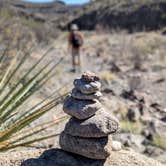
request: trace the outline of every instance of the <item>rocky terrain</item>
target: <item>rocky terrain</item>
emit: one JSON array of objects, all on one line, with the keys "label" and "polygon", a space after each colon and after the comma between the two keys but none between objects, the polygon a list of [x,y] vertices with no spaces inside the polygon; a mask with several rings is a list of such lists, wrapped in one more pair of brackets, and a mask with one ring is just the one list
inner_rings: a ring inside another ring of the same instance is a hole
[{"label": "rocky terrain", "polygon": [[124,1],[118,0],[106,0],[102,1],[100,0],[96,0],[86,6],[86,9],[82,16],[78,17],[76,20],[72,21],[78,24],[84,29],[92,30],[96,28],[101,28],[109,30],[118,28],[123,29],[129,30],[129,32],[147,30],[152,30],[160,28],[166,26],[166,19],[165,15],[166,11],[166,1],[164,0],[157,0],[159,1],[153,0],[122,0]]},{"label": "rocky terrain", "polygon": [[[4,166],[20,166],[21,164],[22,163],[22,166],[51,166],[55,166],[53,165],[60,166],[70,166],[68,165],[75,166],[79,166],[77,165],[86,166],[121,166],[123,163],[123,166],[147,166],[151,165],[156,166],[164,166],[164,165],[152,159],[146,157],[135,152],[131,150],[123,150],[119,152],[115,152],[111,154],[111,156],[105,161],[96,161],[94,164],[94,161],[77,155],[72,155],[65,152],[59,149],[52,149],[48,150],[43,153],[43,150],[35,150],[30,149],[28,150],[23,150],[16,153],[17,152],[11,152],[7,154],[6,153],[2,154],[1,153],[0,160],[1,158],[0,164]],[[8,158],[6,159],[5,155],[8,155]]]},{"label": "rocky terrain", "polygon": [[1,7],[5,7],[14,12],[14,14],[15,14],[21,17],[25,17],[33,20],[36,22],[46,23],[45,22],[49,23],[49,22],[59,25],[63,23],[66,24],[67,22],[75,17],[77,17],[77,13],[82,9],[82,6],[68,6],[64,3],[60,1],[53,2],[47,3],[39,3],[35,4],[35,3],[26,2],[19,0],[6,1],[2,0],[0,2],[1,3]]},{"label": "rocky terrain", "polygon": [[[157,160],[164,164],[166,163],[165,142],[165,128],[166,106],[165,102],[166,98],[166,70],[165,63],[166,65],[165,52],[166,40],[164,35],[162,35],[161,31],[155,32],[145,32],[130,34],[123,32],[110,34],[102,31],[98,32],[84,32],[85,42],[83,56],[84,62],[83,71],[89,70],[98,74],[101,79],[102,88],[101,91],[104,96],[100,101],[110,113],[115,115],[120,122],[120,129],[117,134],[113,136],[113,139],[118,140],[122,143],[125,148],[131,148],[138,152]],[[70,60],[71,62],[70,56],[67,52],[67,46],[66,37],[63,33],[54,44],[54,50],[49,54],[45,60],[45,63],[52,59],[56,63],[57,59],[65,55],[65,59],[63,61],[58,67],[56,76],[53,77],[41,91],[25,104],[25,107],[35,104],[50,95],[49,94],[54,90],[59,88],[69,82],[72,82],[76,77],[80,77],[82,72],[72,73],[70,71],[71,67]],[[39,124],[41,121],[44,122],[51,120],[60,115],[64,114],[62,110],[62,105],[59,105],[59,107],[44,116],[31,125],[33,126]],[[36,148],[42,148],[42,151],[50,147],[59,147],[58,137],[53,139],[39,143],[33,145],[35,151]],[[31,56],[27,65],[30,65],[39,59],[48,47],[38,47]],[[67,121],[64,122],[49,130],[42,133],[44,135],[51,132],[59,133],[62,132]],[[21,69],[23,74],[26,70],[26,65],[25,69]],[[24,157],[27,159],[31,157],[34,158],[35,156]],[[72,91],[72,84],[70,89]],[[14,150],[13,153],[17,154]]]},{"label": "rocky terrain", "polygon": [[[106,108],[118,118],[120,122],[120,130],[117,135],[114,136],[116,140],[121,141],[125,147],[130,147],[138,152],[154,158],[164,163],[165,163],[165,120],[166,114],[165,110],[166,106],[165,103],[166,97],[165,88],[166,74],[165,76],[166,68],[165,69],[166,60],[164,54],[166,38],[160,32],[156,32],[128,34],[125,32],[109,34],[102,32],[98,33],[92,32],[85,32],[86,39],[85,43],[83,56],[84,60],[84,66],[83,71],[88,70],[94,71],[100,76],[102,84],[102,92],[105,97],[100,99],[100,102],[104,104]],[[58,54],[60,56],[66,55],[63,64],[58,69],[63,75],[59,74],[56,78],[56,85],[53,77],[52,83],[48,85],[47,90],[43,92],[43,94],[54,88],[55,85],[58,86],[69,79],[72,81],[75,77],[80,76],[79,72],[74,74],[69,72],[71,67],[70,64],[70,57],[66,52],[67,44],[63,45],[65,38],[61,36],[55,44],[55,49],[52,58]],[[62,132],[64,126],[60,128]]]},{"label": "rocky terrain", "polygon": [[14,36],[15,40],[12,42],[15,42],[14,47],[20,48],[20,43],[24,42],[33,41],[34,44],[42,43],[49,44],[56,39],[60,32],[67,29],[71,23],[75,22],[79,25],[81,29],[87,30],[102,29],[109,31],[116,29],[125,29],[131,32],[145,30],[154,30],[163,28],[166,24],[166,15],[165,17],[166,9],[166,4],[165,0],[161,0],[157,1],[153,0],[147,0],[143,1],[135,0],[134,1],[128,0],[122,1],[106,0],[104,1],[96,0],[84,5],[79,6],[73,5],[74,6],[69,6],[60,1],[50,3],[40,4],[27,3],[19,0],[0,0],[0,31],[3,32],[0,37],[0,39],[7,41],[11,41],[10,36]]},{"label": "rocky terrain", "polygon": [[[96,112],[100,112],[95,115],[88,119],[83,120],[79,120],[72,118],[69,121],[66,125],[64,132],[60,135],[60,145],[65,151],[58,149],[50,149],[41,153],[44,151],[42,149],[38,150],[28,148],[25,150],[21,150],[5,153],[0,157],[1,160],[0,165],[13,166],[11,165],[31,166],[41,165],[50,166],[55,165],[59,166],[64,165],[62,166],[68,165],[79,166],[77,165],[86,166],[112,166],[116,165],[119,166],[123,164],[125,166],[148,166],[149,164],[155,166],[164,166],[164,165],[152,159],[146,157],[135,152],[129,148],[122,148],[126,150],[114,149],[115,145],[114,147],[111,137],[109,137],[109,141],[107,143],[108,147],[105,146],[103,151],[101,146],[105,141],[101,139],[106,139],[107,133],[114,133],[117,128],[117,121],[114,117],[109,114],[106,114],[104,110]],[[87,110],[78,111],[83,113],[79,114],[72,114],[77,111],[72,112],[74,105],[71,110],[71,104],[67,107],[68,99],[67,97],[64,106],[64,110],[73,115],[82,119],[82,114],[87,114],[90,109],[91,105],[90,104],[83,108]],[[95,84],[95,81],[90,84],[83,84],[79,87],[77,83],[75,86],[87,94],[85,96],[90,95],[86,93],[92,92],[99,90],[99,86],[92,86],[91,84]],[[84,98],[85,102],[89,103],[89,98],[88,100]],[[96,121],[92,119],[97,119],[98,115],[100,120]],[[77,127],[74,126],[74,123],[78,123]],[[138,139],[139,135],[134,139]],[[8,153],[9,157],[5,157]],[[109,121],[104,121],[109,118]],[[80,99],[76,101],[81,102]],[[73,136],[69,135],[70,132]],[[102,114],[104,118],[101,118]],[[107,122],[107,126],[103,126],[106,124]],[[93,124],[95,124],[95,129],[93,125]],[[81,132],[84,133],[82,136]],[[86,127],[87,129],[83,131]],[[91,137],[96,137],[95,139]],[[73,143],[76,141],[78,143]],[[78,121],[82,121],[81,123]],[[90,122],[88,125],[88,121]],[[90,129],[94,128],[94,130]],[[108,150],[106,153],[106,149]]]},{"label": "rocky terrain", "polygon": [[29,3],[18,0],[10,0],[8,1],[4,0],[0,0],[0,31],[2,32],[0,36],[0,41],[5,41],[4,45],[8,45],[6,43],[10,41],[10,44],[13,40],[14,46],[12,47],[15,47],[19,49],[21,44],[24,45],[28,43],[28,45],[36,44],[40,43],[49,44],[59,35],[60,31],[66,29],[66,25],[79,15],[81,12],[83,8],[79,6],[68,6],[65,4],[59,1],[60,2],[55,2],[43,4],[37,4]]},{"label": "rocky terrain", "polygon": [[[83,52],[83,67],[82,71],[75,73],[70,72],[71,67],[70,60],[70,56],[67,50],[67,31],[53,30],[60,26],[55,22],[50,24],[39,19],[34,15],[40,13],[41,18],[46,17],[52,18],[52,12],[59,11],[58,17],[64,16],[65,23],[62,23],[60,29],[70,23],[74,14],[81,7],[72,7],[73,11],[67,11],[63,3],[56,2],[55,6],[59,5],[58,9],[50,8],[48,15],[45,12],[50,4],[46,4],[37,9],[29,4],[21,3],[17,1],[13,1],[12,10],[2,10],[0,17],[1,22],[0,27],[1,34],[0,35],[0,52],[2,53],[9,41],[14,41],[8,54],[11,54],[23,45],[29,46],[37,44],[48,38],[44,44],[37,46],[26,65],[19,74],[23,74],[32,63],[36,62],[49,47],[53,45],[53,50],[46,56],[44,64],[51,60],[56,63],[59,58],[64,57],[63,61],[57,68],[57,74],[47,84],[43,89],[24,105],[24,107],[35,104],[45,98],[54,90],[59,88],[67,83],[70,87],[70,92],[74,86],[69,84],[76,78],[81,76],[82,72],[88,70],[95,72],[100,78],[102,87],[101,90],[103,97],[98,98],[100,92],[94,95],[104,107],[119,120],[120,124],[119,129],[115,135],[113,135],[113,139],[122,142],[123,151],[112,153],[106,162],[106,166],[116,165],[124,163],[128,166],[131,162],[142,165],[156,165],[166,164],[166,97],[166,59],[165,55],[166,45],[166,40],[164,31],[159,29],[158,22],[162,27],[164,18],[160,19],[160,14],[153,18],[158,18],[159,22],[155,20],[153,25],[149,21],[148,29],[158,29],[155,31],[129,33],[123,30],[116,29],[109,31],[113,24],[109,24],[109,21],[102,18],[107,18],[105,14],[101,17],[104,27],[107,21],[109,29],[106,30],[100,27],[95,27],[99,22],[102,26],[101,20],[92,19],[88,22],[88,16],[96,16],[91,9],[94,7],[94,11],[100,7],[100,12],[105,11],[106,7],[101,8],[101,1],[96,1],[84,7],[84,11],[91,13],[83,15],[76,20],[84,29],[96,29],[93,31],[84,31],[85,41]],[[58,149],[47,151],[42,155],[40,154],[47,149],[52,148],[59,148],[59,137],[40,143],[34,144],[32,149],[27,148],[14,150],[10,152],[0,154],[1,165],[15,165],[30,158],[36,158],[25,162],[34,164],[51,160],[50,162],[54,161],[61,160],[61,152],[71,162],[76,165],[81,157],[74,154],[72,158],[68,153]],[[140,7],[140,3],[133,3],[138,1],[132,1],[134,6],[128,13],[129,5],[119,3],[119,7],[115,1],[114,3],[117,8],[110,10],[118,14],[117,10],[122,11],[125,18],[136,11]],[[35,122],[30,127],[46,121],[51,120],[65,113],[62,110],[62,103],[58,107]],[[44,135],[51,132],[62,133],[69,118],[51,129],[42,133]],[[157,13],[161,10],[165,14],[165,0],[156,2],[148,0],[149,1],[139,1],[145,7],[145,14],[147,11],[146,2],[151,6],[157,3],[162,4]],[[142,23],[138,21],[138,30],[142,29],[142,24],[147,23],[146,16]],[[23,17],[12,15],[12,12],[20,13],[23,12]],[[72,12],[70,21],[65,19],[69,12]],[[85,95],[73,93],[74,97],[85,97]],[[129,28],[135,20],[129,19]],[[91,161],[83,158],[88,165]],[[48,36],[43,27],[47,27]],[[85,22],[85,28],[82,24],[83,19]],[[129,15],[124,15],[126,11]],[[127,27],[123,23],[122,27]],[[91,23],[95,24],[92,28]],[[149,7],[148,12],[152,10]],[[149,157],[154,159],[149,159],[145,155]],[[96,8],[92,5],[96,4]],[[59,13],[63,12],[63,16]],[[34,19],[26,19],[30,17]],[[157,159],[159,162],[153,161]],[[117,15],[118,18],[122,16]]]}]

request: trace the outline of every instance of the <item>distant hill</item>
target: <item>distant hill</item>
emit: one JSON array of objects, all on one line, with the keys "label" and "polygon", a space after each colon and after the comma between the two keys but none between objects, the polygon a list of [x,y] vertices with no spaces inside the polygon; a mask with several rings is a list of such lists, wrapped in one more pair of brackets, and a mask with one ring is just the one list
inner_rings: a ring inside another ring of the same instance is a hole
[{"label": "distant hill", "polygon": [[74,22],[78,24],[83,29],[93,30],[98,26],[108,29],[113,28],[124,28],[130,31],[147,30],[151,30],[160,28],[166,26],[166,0],[93,0],[89,3],[85,5],[79,6],[69,6],[65,4],[65,3],[61,1],[57,1],[48,3],[32,3],[26,2],[19,0],[0,0],[1,6],[5,6],[7,8],[15,14],[20,17],[25,17],[26,19],[30,19],[38,23],[47,24],[50,28],[57,29],[62,29],[66,28],[68,24],[69,25]]},{"label": "distant hill", "polygon": [[47,3],[34,3],[26,2],[19,0],[7,0],[9,1],[4,0],[0,0],[0,3],[4,6],[10,10],[12,10],[18,16],[25,16],[26,18],[30,18],[35,20],[35,21],[44,23],[46,22],[50,22],[58,24],[62,24],[62,23],[66,24],[67,22],[73,20],[71,19],[75,18],[82,8],[78,6],[68,6],[64,3],[60,1],[53,2]]},{"label": "distant hill", "polygon": [[96,26],[101,26],[108,29],[113,28],[124,28],[130,30],[128,31],[149,30],[158,29],[158,28],[166,26],[166,0],[93,0],[91,3],[86,6],[86,9],[83,15],[71,22],[74,22],[78,24],[79,24],[82,29],[87,29],[92,30],[96,28]]},{"label": "distant hill", "polygon": [[[29,41],[33,39],[33,41],[49,43],[48,42],[55,39],[61,30],[66,30],[71,23],[77,23],[81,29],[89,30],[93,30],[99,27],[105,29],[111,29],[118,28],[127,29],[131,32],[141,30],[151,30],[160,28],[166,26],[166,0],[94,0],[87,4],[79,6],[74,5],[70,6],[60,1],[53,2],[49,3],[32,3],[26,2],[19,0],[0,0],[0,32],[4,32],[0,34],[0,39],[7,41],[15,40],[14,36],[16,35],[19,41],[23,41],[20,39],[25,39]],[[18,31],[18,36],[17,34],[14,32]]]},{"label": "distant hill", "polygon": [[42,42],[48,42],[52,39],[53,41],[57,37],[58,33],[65,28],[67,24],[80,15],[80,13],[82,10],[82,6],[69,6],[64,3],[60,1],[53,2],[49,3],[31,3],[18,0],[0,0],[0,31],[4,33],[0,33],[0,37],[3,40],[11,41],[12,38],[13,40],[16,33],[14,32],[18,31],[18,33],[17,37],[20,41],[26,37],[28,41],[33,40],[33,41]]}]

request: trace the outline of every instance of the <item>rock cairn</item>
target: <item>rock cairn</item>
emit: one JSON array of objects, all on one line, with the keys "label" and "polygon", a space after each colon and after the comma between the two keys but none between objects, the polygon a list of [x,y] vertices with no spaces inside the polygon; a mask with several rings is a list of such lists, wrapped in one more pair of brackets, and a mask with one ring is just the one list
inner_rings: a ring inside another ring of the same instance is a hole
[{"label": "rock cairn", "polygon": [[[61,148],[65,151],[70,152],[81,155],[88,158],[95,159],[106,159],[110,154],[111,150],[118,150],[121,148],[117,141],[112,141],[111,133],[112,134],[116,133],[118,129],[118,120],[103,108],[102,104],[97,100],[102,97],[102,93],[100,92],[101,84],[98,76],[90,72],[85,72],[80,79],[74,80],[74,88],[69,96],[65,100],[63,108],[64,112],[71,116],[72,116],[68,123],[66,125],[64,130],[60,136],[60,144]],[[116,146],[113,145],[116,144]]]}]

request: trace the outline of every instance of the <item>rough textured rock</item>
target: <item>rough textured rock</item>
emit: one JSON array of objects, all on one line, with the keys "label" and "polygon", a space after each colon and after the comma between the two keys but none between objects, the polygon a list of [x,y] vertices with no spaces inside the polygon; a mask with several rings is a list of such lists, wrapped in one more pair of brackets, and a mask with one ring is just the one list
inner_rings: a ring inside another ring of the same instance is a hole
[{"label": "rough textured rock", "polygon": [[100,109],[96,114],[96,115],[91,117],[91,118],[84,120],[78,120],[75,118],[71,118],[68,123],[67,123],[65,128],[65,132],[73,136],[85,137],[89,138],[91,137],[95,138],[100,137],[105,137],[109,135],[110,134],[115,133],[118,129],[118,120],[114,117],[108,113],[103,109]]},{"label": "rough textured rock", "polygon": [[[126,151],[122,150],[117,152],[114,151],[110,154],[112,155],[106,159],[108,160],[96,160],[90,159],[77,155],[69,153],[59,149],[51,149],[46,151],[38,158],[34,159],[30,159],[23,162],[21,166],[165,166],[152,159],[148,158],[133,151]],[[3,161],[0,156],[2,165],[5,166],[12,166],[10,165],[4,165]],[[11,161],[9,158],[12,158],[13,160],[13,156],[9,156],[8,160]],[[21,165],[16,164],[13,166],[19,166]]]},{"label": "rough textured rock", "polygon": [[107,158],[110,154],[111,151],[112,141],[111,137],[97,138],[99,139],[92,138],[88,138],[74,137],[67,134],[63,132],[60,136],[60,142],[59,142],[62,149],[68,152],[70,152],[84,156],[89,158],[96,159],[103,159]]},{"label": "rough textured rock", "polygon": [[79,91],[78,90],[74,88],[72,91],[71,96],[76,99],[85,100],[89,100],[100,99],[98,98],[102,97],[102,93],[99,91],[95,93],[91,94],[84,94]]},{"label": "rough textured rock", "polygon": [[87,82],[82,79],[76,79],[75,78],[74,83],[75,88],[82,92],[84,94],[91,94],[96,92],[100,90],[101,86],[101,83],[97,81],[93,82]]},{"label": "rough textured rock", "polygon": [[86,119],[94,115],[96,111],[97,111],[103,106],[96,100],[90,101],[86,100],[86,101],[74,99],[74,98],[70,96],[68,97],[67,97],[64,103],[63,108],[64,112],[78,119]]},{"label": "rough textured rock", "polygon": [[88,82],[90,82],[99,81],[100,79],[96,74],[89,71],[86,71],[84,74],[83,72],[82,79]]}]

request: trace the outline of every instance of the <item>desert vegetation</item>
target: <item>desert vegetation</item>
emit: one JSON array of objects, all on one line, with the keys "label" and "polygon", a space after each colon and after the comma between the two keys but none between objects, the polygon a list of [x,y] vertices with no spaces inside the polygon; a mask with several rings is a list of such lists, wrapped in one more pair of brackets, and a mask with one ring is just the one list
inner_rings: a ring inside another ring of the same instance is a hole
[{"label": "desert vegetation", "polygon": [[[58,138],[69,118],[62,110],[62,105],[67,94],[71,91],[73,80],[81,75],[85,71],[89,70],[96,73],[100,78],[102,86],[101,91],[104,96],[100,100],[104,107],[120,121],[120,129],[117,134],[112,137],[121,142],[124,150],[131,149],[142,154],[155,159],[164,164],[166,163],[166,136],[165,132],[166,112],[166,59],[165,52],[166,48],[165,27],[165,18],[166,13],[165,4],[165,0],[141,0],[132,1],[128,0],[120,1],[113,0],[93,1],[85,5],[79,6],[68,6],[63,3],[58,2],[43,4],[35,4],[20,2],[16,0],[7,2],[0,0],[0,94],[0,152],[5,152],[2,156],[10,154],[22,152],[22,148],[27,153],[22,160],[37,156],[46,149],[59,147]],[[82,71],[71,73],[71,57],[67,45],[68,27],[73,22],[79,24],[85,39],[82,55],[83,59]],[[14,156],[11,161],[16,162]]]},{"label": "desert vegetation", "polygon": [[[62,59],[57,60],[56,64],[52,64],[49,62],[41,67],[37,68],[42,65],[41,64],[43,60],[52,49],[47,50],[44,55],[42,55],[40,59],[35,63],[19,78],[14,76],[18,76],[17,73],[19,74],[21,67],[24,66],[26,61],[31,54],[34,49],[33,47],[23,54],[20,49],[13,57],[8,65],[5,70],[2,71],[1,76],[0,84],[1,90],[1,96],[0,103],[1,107],[1,111],[0,140],[0,151],[4,151],[15,148],[21,146],[26,146],[35,142],[41,141],[58,135],[58,133],[48,135],[44,137],[33,138],[33,136],[54,125],[58,123],[63,120],[64,120],[64,116],[58,118],[51,121],[45,122],[30,129],[27,128],[27,126],[47,112],[58,105],[66,94],[60,94],[58,89],[53,92],[46,98],[35,105],[28,108],[23,107],[24,103],[28,101],[28,99],[32,97],[34,93],[44,86],[47,82],[52,76],[57,75],[53,71],[62,60]],[[1,66],[4,62],[5,52],[3,52],[0,58]],[[36,72],[33,71],[36,70]]]}]

